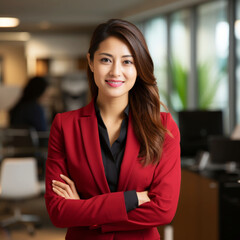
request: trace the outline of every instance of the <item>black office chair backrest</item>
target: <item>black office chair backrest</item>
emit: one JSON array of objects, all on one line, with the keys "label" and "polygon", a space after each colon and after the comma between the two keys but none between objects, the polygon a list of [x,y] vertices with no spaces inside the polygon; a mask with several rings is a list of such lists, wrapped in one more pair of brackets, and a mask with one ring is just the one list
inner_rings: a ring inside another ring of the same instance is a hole
[{"label": "black office chair backrest", "polygon": [[6,153],[8,157],[21,157],[34,156],[39,144],[38,134],[35,129],[27,127],[9,127],[11,128],[7,128],[1,129],[2,143],[2,148],[4,149],[5,155]]}]

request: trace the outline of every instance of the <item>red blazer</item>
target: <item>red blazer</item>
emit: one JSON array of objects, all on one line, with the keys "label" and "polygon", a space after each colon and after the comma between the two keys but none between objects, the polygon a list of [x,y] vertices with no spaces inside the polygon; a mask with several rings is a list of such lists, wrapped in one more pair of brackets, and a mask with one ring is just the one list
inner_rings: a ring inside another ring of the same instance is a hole
[{"label": "red blazer", "polygon": [[[180,139],[178,127],[169,113],[161,113],[162,124],[168,129],[171,134],[166,134],[162,154],[160,161],[157,165],[151,165],[144,167],[139,163],[138,156],[140,145],[134,134],[130,112],[127,134],[126,146],[120,172],[118,187],[118,191],[111,193],[106,179],[101,155],[101,151],[98,132],[98,125],[93,102],[81,109],[56,115],[52,125],[49,141],[48,157],[46,165],[46,192],[45,197],[47,209],[53,224],[58,227],[68,228],[66,239],[73,240],[138,240],[142,239],[149,240],[154,240],[161,239],[156,226],[167,224],[171,222],[176,211],[180,187]],[[58,196],[52,191],[52,179],[62,181],[59,174],[64,174],[74,181],[81,200],[68,200]],[[148,190],[151,201],[127,213],[125,208],[124,191],[128,190],[132,190],[141,191]]]}]

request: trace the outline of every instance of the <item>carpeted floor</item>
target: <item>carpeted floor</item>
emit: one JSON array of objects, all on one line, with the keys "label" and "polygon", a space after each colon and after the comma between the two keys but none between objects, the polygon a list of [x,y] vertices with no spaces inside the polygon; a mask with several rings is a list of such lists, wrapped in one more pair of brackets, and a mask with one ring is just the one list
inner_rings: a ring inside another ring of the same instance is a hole
[{"label": "carpeted floor", "polygon": [[[14,224],[9,227],[5,229],[0,228],[0,239],[3,240],[64,240],[65,238],[66,229],[60,229],[53,226],[48,216],[45,206],[44,197],[42,196],[38,198],[18,204],[20,207],[23,213],[28,214],[33,214],[39,216],[41,220],[41,226],[35,228],[34,234],[32,235],[29,234],[26,226],[22,224]],[[0,201],[0,221],[11,215],[11,203]]]}]

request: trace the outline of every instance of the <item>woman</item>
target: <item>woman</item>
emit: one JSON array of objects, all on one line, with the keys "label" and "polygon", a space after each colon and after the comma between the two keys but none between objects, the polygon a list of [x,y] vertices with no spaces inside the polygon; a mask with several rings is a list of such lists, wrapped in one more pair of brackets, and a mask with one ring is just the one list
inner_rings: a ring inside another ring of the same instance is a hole
[{"label": "woman", "polygon": [[79,110],[58,114],[53,122],[50,134],[46,176],[46,204],[52,222],[58,227],[64,227],[68,228],[66,239],[72,240],[79,239],[110,239],[137,239],[145,239],[150,240],[161,239],[156,226],[167,224],[171,221],[176,211],[180,185],[180,156],[179,133],[177,126],[169,113],[160,113],[160,103],[156,81],[153,75],[153,64],[144,39],[140,31],[132,24],[124,20],[113,19],[98,26],[93,34],[88,54],[88,75],[92,99],[90,104]]},{"label": "woman", "polygon": [[43,77],[34,77],[30,79],[28,83],[25,87],[23,91],[23,95],[22,96],[16,105],[11,109],[10,114],[10,122],[11,126],[18,127],[32,127],[38,131],[46,131],[48,127],[47,126],[47,122],[43,107],[40,105],[39,101],[42,96],[45,92],[48,85],[47,80]]}]

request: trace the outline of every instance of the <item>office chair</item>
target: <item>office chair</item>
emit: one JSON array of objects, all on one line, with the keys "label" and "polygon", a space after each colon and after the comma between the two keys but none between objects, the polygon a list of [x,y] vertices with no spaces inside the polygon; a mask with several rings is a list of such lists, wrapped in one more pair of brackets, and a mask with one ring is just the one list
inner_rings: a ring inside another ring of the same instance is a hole
[{"label": "office chair", "polygon": [[13,126],[5,128],[0,128],[0,161],[5,158],[28,157],[34,157],[37,159],[38,167],[38,175],[39,179],[44,180],[45,178],[44,173],[45,175],[45,162],[47,155],[47,148],[49,132],[48,131],[44,132],[37,132],[35,129],[25,125]]},{"label": "office chair", "polygon": [[15,126],[17,127],[10,126],[12,127],[4,128],[0,129],[2,138],[2,146],[4,150],[5,148],[5,154],[4,155],[8,157],[31,157],[36,155],[37,153],[39,142],[38,134],[36,130],[27,126]]},{"label": "office chair", "polygon": [[17,205],[17,202],[22,201],[29,200],[40,195],[41,191],[40,186],[37,175],[37,163],[35,158],[5,158],[2,163],[1,167],[0,176],[0,199],[1,199],[13,202],[13,216],[9,217],[0,221],[0,226],[4,228],[16,223],[24,223],[27,227],[29,233],[33,234],[35,229],[34,226],[40,223],[40,217],[33,215],[28,215],[22,214],[20,209]]}]

